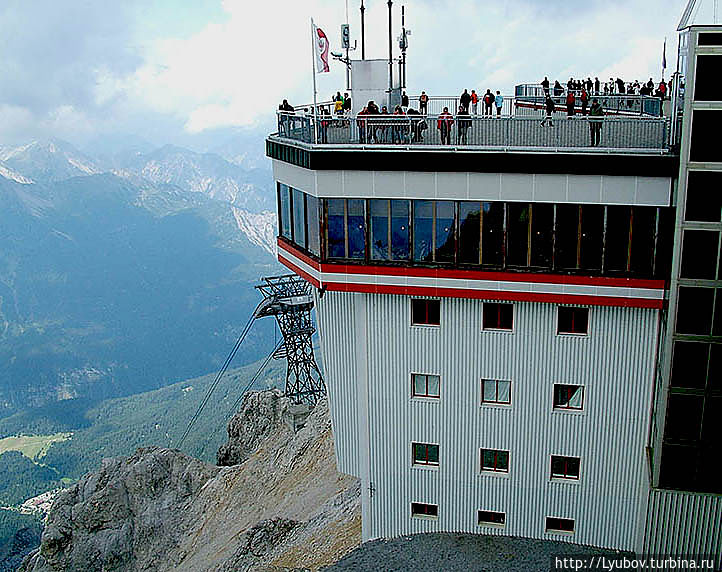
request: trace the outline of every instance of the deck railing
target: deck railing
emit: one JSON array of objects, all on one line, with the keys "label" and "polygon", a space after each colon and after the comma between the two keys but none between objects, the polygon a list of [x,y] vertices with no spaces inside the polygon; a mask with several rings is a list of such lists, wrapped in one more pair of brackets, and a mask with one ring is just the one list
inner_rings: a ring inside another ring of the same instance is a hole
[{"label": "deck railing", "polygon": [[317,117],[278,112],[278,137],[321,146],[359,145],[443,146],[503,148],[590,148],[592,131],[600,130],[600,140],[596,147],[615,150],[654,150],[665,151],[668,147],[668,120],[660,118],[606,116],[593,118],[587,116],[557,117],[542,124],[543,114],[535,117],[507,116],[498,117],[460,116],[440,117],[436,115],[387,116],[375,115],[333,117],[329,115],[321,115]]}]

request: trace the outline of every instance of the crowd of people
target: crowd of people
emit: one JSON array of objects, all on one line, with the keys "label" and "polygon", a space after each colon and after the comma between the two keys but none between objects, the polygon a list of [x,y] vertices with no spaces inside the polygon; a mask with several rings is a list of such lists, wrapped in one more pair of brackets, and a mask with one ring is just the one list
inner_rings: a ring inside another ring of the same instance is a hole
[{"label": "crowd of people", "polygon": [[590,76],[586,80],[570,78],[566,84],[566,89],[557,79],[552,86],[547,76],[540,82],[545,95],[562,96],[566,93],[574,93],[578,95],[584,91],[589,95],[602,96],[625,95],[638,95],[659,97],[661,99],[668,99],[673,90],[672,80],[666,83],[663,77],[658,83],[651,78],[645,83],[640,83],[639,79],[631,83],[618,78],[611,78],[603,83],[597,76],[593,81]]},{"label": "crowd of people", "polygon": [[[619,78],[601,82],[597,76],[593,81],[590,76],[586,80],[570,78],[564,87],[558,80],[552,85],[546,76],[541,84],[544,96],[542,126],[553,126],[554,113],[559,110],[558,100],[562,99],[568,118],[578,113],[589,117],[590,143],[592,147],[600,144],[604,108],[599,98],[620,95],[650,95],[663,99],[669,97],[673,86],[662,79],[657,85],[651,77],[647,83],[626,82]],[[412,107],[409,96],[403,91],[398,105],[393,105],[393,112],[385,105],[380,106],[371,99],[356,115],[359,143],[385,143],[396,144],[419,143],[424,140],[424,133],[429,127],[429,106],[431,99],[423,90],[418,98],[418,109]],[[457,144],[467,144],[467,138],[473,116],[493,118],[502,116],[505,99],[498,89],[494,94],[490,88],[483,94],[478,94],[475,89],[464,89],[457,101],[443,101],[455,104],[455,114],[451,112],[447,104],[435,118],[435,124],[442,145],[451,145],[454,130]],[[353,106],[348,92],[341,95],[340,90],[331,100],[331,104],[323,104],[318,106],[318,142],[328,143],[328,129],[332,126],[350,126]],[[289,114],[294,113],[294,108],[284,99],[278,110]],[[279,125],[282,130],[289,125],[289,118],[281,116]]]}]

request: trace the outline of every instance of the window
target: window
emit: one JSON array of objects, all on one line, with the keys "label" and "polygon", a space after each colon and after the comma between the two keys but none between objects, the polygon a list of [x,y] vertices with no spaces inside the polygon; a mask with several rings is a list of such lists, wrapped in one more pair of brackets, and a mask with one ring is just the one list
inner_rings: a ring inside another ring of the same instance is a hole
[{"label": "window", "polygon": [[436,398],[440,398],[440,378],[438,375],[416,374],[412,374],[412,397]]},{"label": "window", "polygon": [[532,205],[531,243],[530,264],[535,267],[550,268],[552,263],[553,241],[554,205],[550,204],[539,203]]},{"label": "window", "polygon": [[293,232],[293,242],[303,248],[306,248],[306,214],[305,195],[303,192],[296,189],[292,189]]},{"label": "window", "polygon": [[410,255],[409,233],[409,200],[379,200],[375,199],[369,201],[370,221],[370,237],[371,243],[370,254],[371,260],[408,260]]},{"label": "window", "polygon": [[582,385],[554,384],[554,409],[577,410],[583,410],[583,405],[584,389]]},{"label": "window", "polygon": [[413,204],[414,254],[414,260],[424,262],[454,262],[456,245],[455,244],[454,213],[455,205],[454,201],[437,201],[415,200]]},{"label": "window", "polygon": [[326,199],[327,211],[327,247],[326,251],[329,258],[346,258],[345,218],[345,199]]},{"label": "window", "polygon": [[[712,162],[718,162],[722,161],[722,154],[719,143],[719,134],[722,129],[722,111],[716,110],[694,110],[692,117],[692,128],[689,161]],[[714,90],[718,90],[717,84]]]},{"label": "window", "polygon": [[500,404],[507,405],[511,403],[511,393],[510,395],[511,382],[502,380],[485,380],[487,379],[481,381],[482,387],[482,404]]},{"label": "window", "polygon": [[308,234],[308,250],[317,256],[320,256],[320,241],[319,208],[319,199],[308,194],[306,197],[307,204]]},{"label": "window", "polygon": [[429,504],[423,503],[411,503],[411,511],[412,517],[430,518],[434,518],[438,517],[438,505]]},{"label": "window", "polygon": [[481,449],[481,471],[486,472],[505,473],[509,473],[509,452],[500,450]]},{"label": "window", "polygon": [[486,202],[481,204],[483,209],[482,230],[482,256],[481,263],[485,266],[502,267],[504,260],[504,215],[505,207],[504,203],[496,202]]},{"label": "window", "polygon": [[688,341],[675,341],[673,346],[672,365],[671,386],[695,389],[704,389],[706,383],[708,358],[710,344]]},{"label": "window", "polygon": [[508,330],[513,330],[513,304],[505,303],[495,303],[485,302],[483,305],[483,329]]},{"label": "window", "polygon": [[558,323],[557,334],[570,334],[585,335],[588,331],[588,318],[589,308],[583,308],[560,306],[558,309]]},{"label": "window", "polygon": [[412,464],[414,465],[439,466],[439,445],[420,443],[412,443]]},{"label": "window", "polygon": [[704,398],[700,395],[669,393],[668,406],[665,428],[665,433],[664,437],[665,441],[678,442],[682,444],[699,441],[700,437],[704,403]]},{"label": "window", "polygon": [[561,479],[578,480],[580,473],[580,458],[572,457],[556,456],[552,455],[551,460],[551,479]]},{"label": "window", "polygon": [[529,247],[530,217],[530,205],[526,203],[508,203],[507,208],[507,253],[506,262],[508,266],[528,266]]},{"label": "window", "polygon": [[631,207],[625,206],[609,206],[607,209],[607,229],[605,247],[605,257],[604,264],[607,271],[628,271],[631,224]]},{"label": "window", "polygon": [[326,199],[327,213],[327,228],[326,232],[327,246],[327,257],[334,258],[365,259],[365,201],[354,199]]},{"label": "window", "polygon": [[715,290],[711,288],[680,287],[678,300],[676,329],[678,333],[685,334],[710,335],[712,327],[713,309],[713,305]]},{"label": "window", "polygon": [[484,511],[480,510],[478,513],[478,524],[484,526],[492,525],[495,526],[505,526],[505,513],[501,512],[489,511]]},{"label": "window", "polygon": [[440,325],[440,300],[411,299],[412,325]]},{"label": "window", "polygon": [[476,202],[460,202],[459,207],[459,263],[480,264],[481,224],[481,214],[480,203]]},{"label": "window", "polygon": [[572,519],[561,518],[555,517],[546,517],[546,524],[545,528],[546,532],[562,532],[573,533],[575,529],[575,521]]},{"label": "window", "polygon": [[286,184],[278,183],[279,226],[280,235],[290,240],[292,238],[291,229],[291,213],[290,190]]},{"label": "window", "polygon": [[604,228],[604,207],[599,205],[583,205],[580,207],[581,213],[581,218],[579,244],[579,268],[599,270],[602,266],[602,259]]},{"label": "window", "polygon": [[652,207],[634,207],[632,215],[632,237],[630,255],[630,271],[637,274],[650,275],[652,271],[654,259],[655,237],[657,222],[657,209]]},{"label": "window", "polygon": [[685,221],[720,222],[722,213],[722,173],[713,171],[689,171],[688,178],[685,217]]},{"label": "window", "polygon": [[683,235],[682,258],[681,264],[680,277],[684,278],[715,279],[719,237],[719,233],[715,232],[699,230],[685,230]]},{"label": "window", "polygon": [[577,269],[578,248],[579,221],[579,209],[578,205],[561,204],[556,206],[556,229],[555,252],[555,268],[560,269]]}]

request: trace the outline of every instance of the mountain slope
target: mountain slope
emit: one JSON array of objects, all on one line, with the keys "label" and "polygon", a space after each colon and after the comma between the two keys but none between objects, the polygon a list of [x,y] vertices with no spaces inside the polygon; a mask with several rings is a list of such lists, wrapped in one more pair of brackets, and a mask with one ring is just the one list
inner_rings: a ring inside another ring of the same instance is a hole
[{"label": "mountain slope", "polygon": [[292,568],[315,569],[335,561],[361,541],[358,480],[336,473],[330,419],[326,403],[319,404],[307,420],[306,426],[295,434],[290,427],[289,403],[276,390],[249,395],[239,413],[246,421],[255,417],[252,427],[265,426],[268,430],[248,458],[239,465],[221,468],[208,465],[170,449],[140,449],[130,458],[106,459],[98,472],[87,476],[57,498],[51,510],[39,550],[26,560],[21,570],[29,572],[108,570],[194,571],[277,570]]}]

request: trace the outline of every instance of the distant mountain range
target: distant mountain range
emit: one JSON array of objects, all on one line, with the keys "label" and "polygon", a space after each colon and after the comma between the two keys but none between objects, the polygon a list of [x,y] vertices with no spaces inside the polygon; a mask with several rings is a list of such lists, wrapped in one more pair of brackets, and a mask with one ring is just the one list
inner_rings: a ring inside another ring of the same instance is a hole
[{"label": "distant mountain range", "polygon": [[[222,361],[259,298],[252,286],[259,277],[283,272],[274,257],[276,226],[270,166],[249,169],[213,153],[199,153],[173,146],[92,156],[63,141],[54,140],[17,146],[0,146],[0,417],[33,406],[80,397],[94,400],[143,391],[214,370]],[[273,330],[271,323],[261,325],[238,358],[246,363],[266,354]],[[249,156],[256,155],[263,144],[259,138]]]}]

